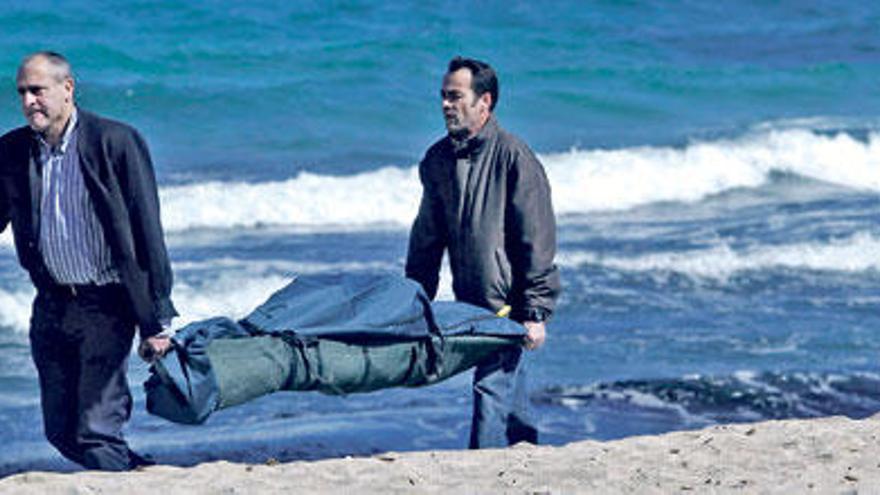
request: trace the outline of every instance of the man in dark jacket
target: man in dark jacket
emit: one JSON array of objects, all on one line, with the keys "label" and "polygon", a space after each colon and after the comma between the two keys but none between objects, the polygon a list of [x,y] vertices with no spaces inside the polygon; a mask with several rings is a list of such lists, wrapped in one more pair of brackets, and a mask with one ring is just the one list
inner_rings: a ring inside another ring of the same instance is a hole
[{"label": "man in dark jacket", "polygon": [[145,462],[127,447],[121,429],[130,416],[132,401],[125,374],[135,328],[139,329],[144,354],[161,354],[170,346],[168,339],[158,335],[176,313],[170,299],[172,276],[160,225],[158,197],[151,160],[144,139],[132,128],[76,108],[74,101],[74,81],[68,61],[56,52],[38,52],[25,58],[17,73],[17,88],[28,125],[0,136],[0,232],[11,222],[20,264],[27,270],[37,290],[31,321],[30,338],[32,355],[38,372],[46,438],[66,457],[89,469],[128,470]]},{"label": "man in dark jacket", "polygon": [[[524,143],[499,127],[492,112],[498,100],[498,80],[490,65],[479,61],[457,57],[450,62],[441,88],[442,106],[448,134],[428,150],[419,168],[423,191],[419,212],[412,227],[406,266],[407,276],[421,283],[430,297],[436,297],[442,253],[448,250],[456,299],[500,312],[510,311],[509,316],[524,325],[527,331],[525,348],[539,348],[545,340],[545,323],[551,315],[560,289],[558,271],[553,262],[556,247],[554,214],[552,209],[549,185],[542,166]],[[524,441],[537,443],[537,431],[528,418],[523,349],[518,348],[495,356],[477,367],[474,379],[474,408],[470,440],[470,448],[498,447]]]}]

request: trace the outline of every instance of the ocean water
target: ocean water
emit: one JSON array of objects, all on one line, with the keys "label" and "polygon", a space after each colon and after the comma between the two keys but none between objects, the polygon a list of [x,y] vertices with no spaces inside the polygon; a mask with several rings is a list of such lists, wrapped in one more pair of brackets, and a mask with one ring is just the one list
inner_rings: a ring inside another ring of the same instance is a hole
[{"label": "ocean water", "polygon": [[[424,150],[444,133],[437,91],[447,60],[458,53],[488,60],[500,73],[499,121],[534,147],[548,171],[559,225],[559,263],[565,288],[545,347],[532,355],[532,405],[545,443],[556,444],[696,428],[717,423],[842,414],[856,419],[880,412],[880,4],[870,2],[790,1],[699,2],[689,1],[430,2],[407,6],[392,2],[80,1],[6,2],[0,11],[0,131],[23,124],[13,83],[17,63],[30,50],[48,48],[64,52],[75,65],[81,106],[135,125],[149,141],[159,178],[163,218],[176,279],[173,297],[182,314],[175,326],[213,315],[242,316],[295,275],[317,277],[402,273],[408,229],[420,198],[416,166]],[[141,386],[148,368],[133,356],[130,377],[137,404],[127,434],[132,445],[162,462],[186,465],[209,460],[313,459],[394,450],[463,448],[470,421],[469,376],[463,375],[433,387],[338,397],[304,393],[278,394],[221,412],[199,427],[182,427],[145,414]],[[29,357],[27,330],[33,289],[16,261],[8,232],[0,243],[0,475],[31,468],[75,470],[42,440],[36,373]],[[440,297],[451,298],[447,271]]]}]

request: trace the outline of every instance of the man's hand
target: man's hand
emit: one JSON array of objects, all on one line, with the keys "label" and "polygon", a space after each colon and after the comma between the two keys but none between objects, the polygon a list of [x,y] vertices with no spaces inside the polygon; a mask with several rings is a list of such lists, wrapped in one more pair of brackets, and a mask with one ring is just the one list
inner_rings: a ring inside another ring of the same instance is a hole
[{"label": "man's hand", "polygon": [[157,336],[148,337],[148,338],[142,341],[138,349],[139,356],[146,362],[152,362],[161,357],[171,349],[172,345],[170,338],[167,336]]},{"label": "man's hand", "polygon": [[542,346],[546,338],[546,331],[544,322],[525,321],[523,324],[527,331],[527,335],[525,337],[525,347],[529,350],[534,350]]}]

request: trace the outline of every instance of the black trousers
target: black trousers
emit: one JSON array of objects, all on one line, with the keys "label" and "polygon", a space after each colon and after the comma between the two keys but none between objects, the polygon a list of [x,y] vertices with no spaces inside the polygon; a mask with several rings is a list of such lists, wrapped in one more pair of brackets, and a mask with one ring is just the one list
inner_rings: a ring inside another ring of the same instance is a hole
[{"label": "black trousers", "polygon": [[39,291],[33,305],[30,334],[32,356],[38,370],[45,435],[51,444],[65,457],[89,469],[120,471],[135,468],[140,458],[130,450],[122,435],[122,428],[131,415],[132,399],[125,375],[135,329],[135,322],[128,299],[121,284],[112,285],[63,287]]}]

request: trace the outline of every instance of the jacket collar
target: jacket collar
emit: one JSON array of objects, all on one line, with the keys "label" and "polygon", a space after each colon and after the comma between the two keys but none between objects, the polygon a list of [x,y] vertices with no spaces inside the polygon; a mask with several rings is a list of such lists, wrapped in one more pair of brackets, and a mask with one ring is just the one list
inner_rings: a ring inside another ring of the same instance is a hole
[{"label": "jacket collar", "polygon": [[78,130],[77,128],[78,136],[78,147],[81,151],[83,148],[91,138],[95,131],[94,127],[96,123],[96,116],[90,112],[77,107]]},{"label": "jacket collar", "polygon": [[88,172],[93,172],[97,174],[98,160],[97,156],[102,148],[99,141],[101,136],[100,123],[98,117],[90,112],[78,108],[78,118],[79,120],[77,142],[77,150],[79,154],[80,161],[80,165],[85,174],[89,176]]},{"label": "jacket collar", "polygon": [[492,113],[482,128],[477,134],[463,141],[456,140],[449,136],[449,138],[453,153],[458,157],[471,156],[480,152],[484,146],[486,142],[490,141],[495,138],[498,132],[498,125],[494,115]]}]

